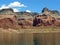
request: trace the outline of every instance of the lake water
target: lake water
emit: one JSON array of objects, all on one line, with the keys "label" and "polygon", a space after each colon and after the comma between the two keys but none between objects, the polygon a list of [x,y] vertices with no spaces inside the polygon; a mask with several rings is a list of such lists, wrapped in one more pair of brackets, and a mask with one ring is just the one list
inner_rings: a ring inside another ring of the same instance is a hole
[{"label": "lake water", "polygon": [[0,32],[0,45],[60,45],[60,33],[8,33]]}]

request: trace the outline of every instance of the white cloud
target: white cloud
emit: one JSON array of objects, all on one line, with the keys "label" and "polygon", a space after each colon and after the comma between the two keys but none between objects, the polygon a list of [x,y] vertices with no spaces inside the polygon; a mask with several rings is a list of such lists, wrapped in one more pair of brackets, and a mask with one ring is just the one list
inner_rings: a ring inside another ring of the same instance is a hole
[{"label": "white cloud", "polygon": [[18,2],[14,2],[12,3],[11,3],[7,6],[10,7],[27,7],[25,5]]},{"label": "white cloud", "polygon": [[1,6],[0,9],[10,8],[4,4],[4,5]]},{"label": "white cloud", "polygon": [[12,2],[14,3],[10,3],[10,4],[6,6],[4,3],[0,8],[1,9],[12,8],[14,8],[12,9],[16,12],[17,11],[18,13],[19,10],[17,8],[27,7],[25,5],[20,3],[21,2]]},{"label": "white cloud", "polygon": [[13,7],[14,12],[19,12],[19,10],[14,8]]},{"label": "white cloud", "polygon": [[26,12],[32,12],[30,10],[26,10]]}]

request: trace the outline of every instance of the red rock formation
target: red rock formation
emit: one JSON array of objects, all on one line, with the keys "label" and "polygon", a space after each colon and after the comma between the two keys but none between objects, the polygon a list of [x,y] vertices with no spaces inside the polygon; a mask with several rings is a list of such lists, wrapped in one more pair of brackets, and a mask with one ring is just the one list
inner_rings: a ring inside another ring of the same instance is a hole
[{"label": "red rock formation", "polygon": [[23,28],[28,28],[32,27],[33,23],[33,20],[31,19],[23,19],[25,20],[20,20],[20,22],[18,24]]},{"label": "red rock formation", "polygon": [[55,22],[55,18],[49,15],[48,16],[44,14],[43,15],[39,15],[35,16],[35,18],[33,22],[33,26],[43,26],[41,25],[45,26],[49,26],[54,24]]},{"label": "red rock formation", "polygon": [[0,27],[3,28],[8,28],[17,29],[18,28],[18,24],[16,19],[14,18],[16,17],[11,18],[7,17],[9,18],[4,18],[0,19]]},{"label": "red rock formation", "polygon": [[5,17],[7,16],[3,17],[3,15],[1,19],[0,17],[0,27],[3,28],[8,28],[17,29],[21,27],[22,28],[30,28],[34,26],[60,26],[60,18],[55,18],[49,15],[48,15],[42,14],[44,15],[37,15],[33,18],[35,19],[29,19],[31,18],[25,19],[19,19],[19,23],[15,15],[10,17]]},{"label": "red rock formation", "polygon": [[60,18],[56,18],[55,24],[53,25],[60,27]]}]

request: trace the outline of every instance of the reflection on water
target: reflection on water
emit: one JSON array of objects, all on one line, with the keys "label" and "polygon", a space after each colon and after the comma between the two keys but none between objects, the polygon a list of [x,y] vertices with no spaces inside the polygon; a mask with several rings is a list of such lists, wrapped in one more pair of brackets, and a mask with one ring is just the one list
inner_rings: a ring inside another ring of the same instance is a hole
[{"label": "reflection on water", "polygon": [[36,34],[30,33],[8,33],[0,32],[0,45],[60,45],[60,33],[34,33]]},{"label": "reflection on water", "polygon": [[33,45],[33,34],[29,34],[17,33],[13,32],[13,33],[4,32],[0,32],[0,45]]}]

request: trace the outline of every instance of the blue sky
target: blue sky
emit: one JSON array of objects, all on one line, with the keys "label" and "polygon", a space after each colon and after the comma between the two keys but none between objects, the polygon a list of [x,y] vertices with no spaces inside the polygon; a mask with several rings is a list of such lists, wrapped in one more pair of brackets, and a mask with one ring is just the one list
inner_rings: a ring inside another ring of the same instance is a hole
[{"label": "blue sky", "polygon": [[[51,10],[58,10],[60,13],[60,0],[0,0],[0,9],[6,8],[10,8],[10,7],[14,9],[16,11],[22,11],[33,12],[37,12],[41,13],[41,10],[45,7],[46,7]],[[17,5],[19,6],[16,6]]]}]

